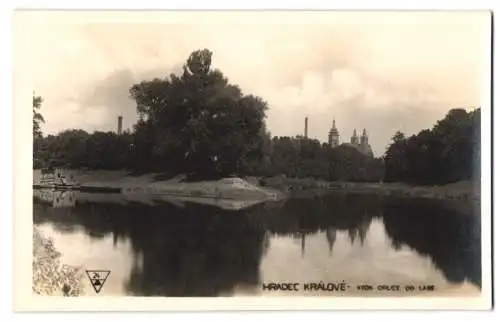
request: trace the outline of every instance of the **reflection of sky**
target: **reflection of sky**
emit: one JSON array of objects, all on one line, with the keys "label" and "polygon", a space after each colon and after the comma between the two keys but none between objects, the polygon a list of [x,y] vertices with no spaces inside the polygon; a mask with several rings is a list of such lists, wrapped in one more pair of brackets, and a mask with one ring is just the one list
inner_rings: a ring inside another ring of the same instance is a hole
[{"label": "reflection of sky", "polygon": [[[58,251],[62,253],[61,259],[61,263],[69,265],[81,266],[85,270],[110,270],[111,272],[99,294],[100,295],[124,295],[125,291],[123,283],[129,279],[132,266],[133,254],[129,242],[120,240],[119,239],[114,247],[112,234],[106,234],[103,239],[92,238],[86,234],[83,230],[77,229],[70,233],[62,233],[54,228],[50,223],[37,226],[41,233],[52,238]],[[87,277],[84,276],[85,295],[94,295],[95,293]]]},{"label": "reflection of sky", "polygon": [[380,219],[376,219],[371,222],[366,234],[366,238],[362,245],[359,236],[352,245],[347,230],[337,231],[335,242],[330,256],[328,241],[325,232],[305,236],[305,247],[303,256],[300,236],[296,238],[273,236],[270,242],[270,246],[261,264],[261,279],[263,283],[276,282],[337,282],[344,281],[351,285],[359,283],[380,284],[389,284],[436,285],[436,289],[453,288],[457,287],[448,284],[441,271],[436,268],[429,257],[420,255],[405,245],[398,250],[393,249],[390,238],[386,235],[383,223]]}]

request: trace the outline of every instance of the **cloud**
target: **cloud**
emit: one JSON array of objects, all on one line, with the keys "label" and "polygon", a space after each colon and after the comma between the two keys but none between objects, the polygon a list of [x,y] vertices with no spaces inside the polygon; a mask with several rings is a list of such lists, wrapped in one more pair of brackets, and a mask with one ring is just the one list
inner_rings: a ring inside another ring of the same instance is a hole
[{"label": "cloud", "polygon": [[354,128],[367,128],[374,151],[380,155],[396,129],[410,134],[431,126],[451,108],[481,105],[482,80],[490,73],[484,68],[489,52],[489,15],[482,13],[375,13],[291,13],[287,14],[271,13],[257,15],[230,13],[217,20],[209,15],[199,15],[195,20],[181,19],[174,15],[159,21],[152,18],[142,23],[108,22],[104,19],[91,23],[88,16],[71,19],[67,13],[64,19],[31,19],[15,37],[21,39],[17,48],[18,64],[25,64],[33,73],[33,86],[45,100],[43,111],[47,123],[42,129],[50,134],[71,126],[91,130],[115,130],[117,115],[124,115],[125,127],[130,127],[136,119],[134,103],[128,97],[128,90],[132,84],[141,80],[162,77],[178,70],[193,49],[208,48],[213,51],[213,66],[223,71],[230,81],[239,85],[244,92],[259,95],[269,103],[268,126],[273,135],[294,135],[303,133],[303,117],[309,116],[309,135],[326,142],[332,119],[336,118],[342,140],[347,141]]}]

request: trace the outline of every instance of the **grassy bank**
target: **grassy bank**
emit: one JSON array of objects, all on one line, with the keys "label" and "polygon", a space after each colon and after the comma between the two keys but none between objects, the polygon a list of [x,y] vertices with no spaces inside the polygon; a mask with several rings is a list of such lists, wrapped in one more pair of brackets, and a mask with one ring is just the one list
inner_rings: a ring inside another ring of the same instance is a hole
[{"label": "grassy bank", "polygon": [[330,191],[338,191],[352,193],[380,194],[387,196],[418,198],[452,200],[469,200],[480,201],[480,189],[479,184],[475,184],[471,181],[462,181],[439,186],[416,186],[400,183],[374,183],[352,182],[329,182],[307,178],[302,179],[296,178],[289,178],[282,176],[274,176],[276,177],[260,179],[260,184],[286,192],[291,195],[303,195],[312,192],[321,194]]},{"label": "grassy bank", "polygon": [[52,241],[44,236],[34,226],[33,237],[33,257],[32,261],[33,275],[32,287],[34,293],[39,295],[74,296],[82,295],[83,291],[83,277],[84,272],[79,268],[66,265],[60,262],[61,253],[57,251]]},{"label": "grassy bank", "polygon": [[[272,177],[242,177],[248,182],[284,193],[287,195],[302,194],[306,191],[313,191],[317,193],[327,193],[331,191],[339,191],[353,193],[360,193],[381,194],[387,196],[419,198],[454,200],[480,200],[480,192],[479,185],[469,181],[462,181],[440,186],[413,186],[401,183],[374,183],[352,182],[330,182],[308,178],[289,178],[283,175],[279,175]],[[122,188],[144,186],[152,184],[159,185],[174,185],[181,180],[183,176],[168,178],[159,173],[152,173],[136,176],[124,171],[90,170],[69,170],[77,183],[89,187],[95,186],[102,187],[118,187]]]},{"label": "grassy bank", "polygon": [[480,192],[479,187],[475,187],[471,181],[461,181],[439,186],[415,186],[399,183],[364,184],[352,183],[347,184],[344,189],[348,191],[359,192],[370,192],[379,193],[388,196],[435,199],[458,200],[480,200]]}]

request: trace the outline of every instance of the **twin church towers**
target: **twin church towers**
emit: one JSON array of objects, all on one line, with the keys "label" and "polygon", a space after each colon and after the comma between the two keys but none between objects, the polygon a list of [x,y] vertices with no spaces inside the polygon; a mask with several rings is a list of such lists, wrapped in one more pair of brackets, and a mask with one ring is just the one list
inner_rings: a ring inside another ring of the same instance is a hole
[{"label": "twin church towers", "polygon": [[[350,142],[340,143],[340,137],[338,129],[336,127],[335,118],[332,123],[332,126],[328,134],[328,147],[334,148],[340,145],[348,146],[356,148],[360,152],[366,155],[373,157],[373,152],[371,147],[368,141],[368,136],[365,128],[359,138],[355,128],[351,137]],[[308,138],[308,119],[306,116],[304,127],[304,137]]]},{"label": "twin church towers", "polygon": [[[335,125],[335,118],[332,123],[332,127],[328,133],[328,147],[334,148],[340,145],[348,146],[356,148],[360,152],[369,156],[373,157],[373,153],[372,148],[368,142],[368,134],[366,133],[366,129],[363,129],[363,133],[359,138],[355,128],[351,138],[351,142],[340,143],[340,136],[339,131]],[[308,118],[306,116],[304,126],[304,137],[308,138],[307,137]]]},{"label": "twin church towers", "polygon": [[332,123],[332,126],[329,132],[328,137],[328,145],[333,148],[342,145],[350,146],[354,147],[362,153],[373,157],[373,152],[371,147],[368,141],[368,136],[366,130],[367,129],[363,129],[362,136],[358,137],[356,129],[354,130],[349,143],[340,143],[340,137],[338,129],[336,127],[335,118]]}]

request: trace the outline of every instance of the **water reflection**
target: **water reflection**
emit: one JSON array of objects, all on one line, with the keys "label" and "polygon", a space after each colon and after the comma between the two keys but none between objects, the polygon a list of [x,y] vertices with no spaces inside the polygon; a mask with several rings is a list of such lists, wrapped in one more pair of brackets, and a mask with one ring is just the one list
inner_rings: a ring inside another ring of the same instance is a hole
[{"label": "water reflection", "polygon": [[448,280],[453,283],[460,283],[466,281],[470,281],[479,286],[481,285],[481,236],[479,214],[479,209],[472,207],[467,214],[459,214],[455,209],[442,206],[436,212],[436,204],[427,202],[420,202],[417,206],[407,203],[394,201],[387,202],[384,211],[384,221],[387,234],[391,237],[393,245],[396,249],[405,244],[420,253],[430,255],[433,262],[445,275]]},{"label": "water reflection", "polygon": [[[379,280],[390,280],[399,267],[407,269],[406,258],[396,251],[404,246],[413,257],[430,257],[436,271],[440,271],[451,284],[469,281],[481,287],[479,216],[473,214],[461,215],[437,203],[430,203],[388,200],[377,197],[343,194],[321,197],[292,199],[278,203],[260,204],[236,211],[192,203],[153,202],[147,205],[143,202],[124,200],[122,196],[93,194],[91,198],[75,194],[66,196],[68,207],[54,206],[53,199],[36,197],[34,203],[34,221],[37,226],[50,225],[54,232],[70,236],[81,231],[93,241],[112,237],[114,247],[121,243],[129,243],[131,249],[129,273],[123,275],[123,293],[130,295],[153,296],[229,296],[238,293],[260,293],[261,282],[287,276],[305,281],[319,272],[324,276],[344,274],[356,274],[359,281],[367,281],[361,266],[372,263],[372,275]],[[384,247],[393,249],[392,257],[375,257],[373,253],[385,251]],[[301,253],[291,256],[295,262],[288,262],[287,252],[295,250]],[[343,256],[352,260],[336,261]],[[384,240],[390,241],[386,247]],[[387,274],[389,265],[392,271]]]}]

